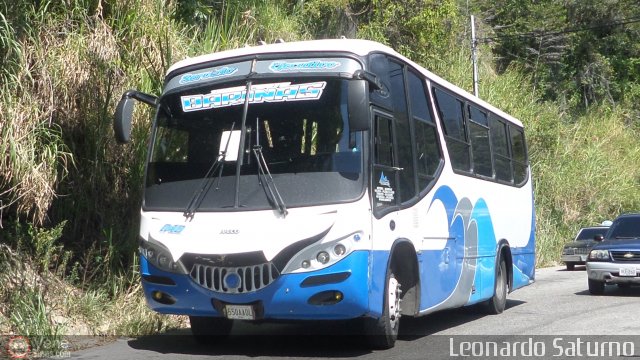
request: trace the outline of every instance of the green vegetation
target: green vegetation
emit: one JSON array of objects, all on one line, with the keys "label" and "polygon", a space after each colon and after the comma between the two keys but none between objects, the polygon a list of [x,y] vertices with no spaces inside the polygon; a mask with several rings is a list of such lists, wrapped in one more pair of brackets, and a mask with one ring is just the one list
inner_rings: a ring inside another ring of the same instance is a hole
[{"label": "green vegetation", "polygon": [[[409,0],[397,1],[331,0],[263,1],[154,0],[148,1],[80,0],[58,1],[0,1],[0,254],[0,332],[59,336],[63,334],[146,334],[182,325],[183,318],[156,315],[147,310],[142,296],[136,259],[140,192],[151,113],[142,106],[136,111],[131,145],[116,146],[111,127],[113,109],[122,92],[130,88],[158,94],[164,73],[172,63],[185,57],[267,41],[349,36],[381,41],[465,89],[471,90],[467,9],[457,1]],[[639,74],[638,24],[617,27],[606,34],[595,30],[575,32],[547,44],[547,38],[498,36],[588,25],[588,13],[595,24],[636,17],[637,8],[622,0],[587,6],[581,2],[542,1],[527,5],[522,0],[478,1],[481,35],[495,38],[491,44],[481,44],[480,96],[524,121],[532,160],[537,208],[538,266],[556,263],[562,246],[580,226],[597,224],[622,212],[640,210],[640,156],[638,116]]]}]

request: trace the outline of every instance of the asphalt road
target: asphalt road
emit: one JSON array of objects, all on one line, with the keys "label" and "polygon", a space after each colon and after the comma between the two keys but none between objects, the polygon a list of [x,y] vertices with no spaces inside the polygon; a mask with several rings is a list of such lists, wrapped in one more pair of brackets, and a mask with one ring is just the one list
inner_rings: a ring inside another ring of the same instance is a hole
[{"label": "asphalt road", "polygon": [[344,324],[270,324],[256,325],[244,323],[234,328],[232,337],[222,344],[207,346],[197,345],[189,335],[188,329],[160,335],[135,338],[121,338],[109,344],[71,353],[73,359],[263,359],[389,359],[506,358],[566,359],[593,358],[619,358],[609,354],[640,357],[640,288],[624,289],[608,286],[604,296],[591,296],[587,289],[587,277],[583,267],[576,267],[576,271],[567,271],[561,267],[539,269],[536,274],[537,282],[508,295],[507,308],[503,314],[491,316],[474,307],[436,313],[416,319],[404,317],[401,323],[401,333],[394,349],[382,351],[370,351],[357,336],[350,335]]}]

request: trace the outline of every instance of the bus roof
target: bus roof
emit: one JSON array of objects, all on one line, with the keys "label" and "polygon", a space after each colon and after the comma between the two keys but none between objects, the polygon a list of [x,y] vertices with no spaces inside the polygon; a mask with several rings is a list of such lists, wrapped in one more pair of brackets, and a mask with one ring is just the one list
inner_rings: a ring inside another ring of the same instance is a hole
[{"label": "bus roof", "polygon": [[320,52],[339,51],[346,51],[357,55],[364,56],[372,52],[378,51],[388,53],[399,56],[394,50],[389,47],[379,43],[367,40],[351,39],[326,39],[324,40],[316,40],[293,42],[282,42],[278,43],[245,47],[208,54],[182,60],[170,67],[167,74],[180,68],[201,63],[209,62],[229,58],[233,58],[260,54],[279,53]]},{"label": "bus roof", "polygon": [[420,65],[400,54],[391,48],[380,43],[368,40],[356,39],[324,39],[322,40],[315,40],[291,42],[282,42],[264,45],[250,46],[187,58],[172,65],[167,71],[167,75],[182,68],[197,64],[261,54],[278,54],[313,52],[346,52],[361,56],[365,56],[373,52],[382,52],[398,58],[407,63],[423,74],[431,81],[461,96],[474,102],[497,115],[502,117],[521,127],[523,125],[519,120],[468,92],[425,69]]}]

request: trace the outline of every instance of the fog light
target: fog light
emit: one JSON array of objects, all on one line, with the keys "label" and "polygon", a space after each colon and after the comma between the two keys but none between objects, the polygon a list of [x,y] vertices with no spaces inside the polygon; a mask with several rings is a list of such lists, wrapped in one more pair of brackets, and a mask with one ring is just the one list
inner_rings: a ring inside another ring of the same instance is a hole
[{"label": "fog light", "polygon": [[342,244],[337,244],[334,248],[334,252],[337,256],[341,256],[345,254],[346,252],[346,247]]},{"label": "fog light", "polygon": [[322,251],[317,254],[316,259],[319,263],[323,264],[327,264],[330,260],[330,257],[328,253],[324,251]]},{"label": "fog light", "polygon": [[308,303],[311,305],[317,305],[321,306],[332,305],[336,304],[343,300],[343,295],[340,291],[334,290],[328,290],[330,291],[325,291],[317,293],[308,299]]},{"label": "fog light", "polygon": [[166,293],[159,291],[153,291],[151,294],[152,298],[156,301],[162,304],[167,305],[172,305],[176,303],[176,299],[172,296]]}]

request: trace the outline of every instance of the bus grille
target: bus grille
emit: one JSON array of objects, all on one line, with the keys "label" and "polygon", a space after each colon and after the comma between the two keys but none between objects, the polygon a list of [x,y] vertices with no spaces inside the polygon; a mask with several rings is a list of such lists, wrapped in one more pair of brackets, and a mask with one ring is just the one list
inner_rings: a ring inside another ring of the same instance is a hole
[{"label": "bus grille", "polygon": [[269,262],[264,264],[235,267],[221,267],[198,264],[194,264],[190,273],[191,278],[199,285],[212,291],[224,293],[245,293],[257,291],[269,285],[279,277],[279,272],[273,263]]}]

